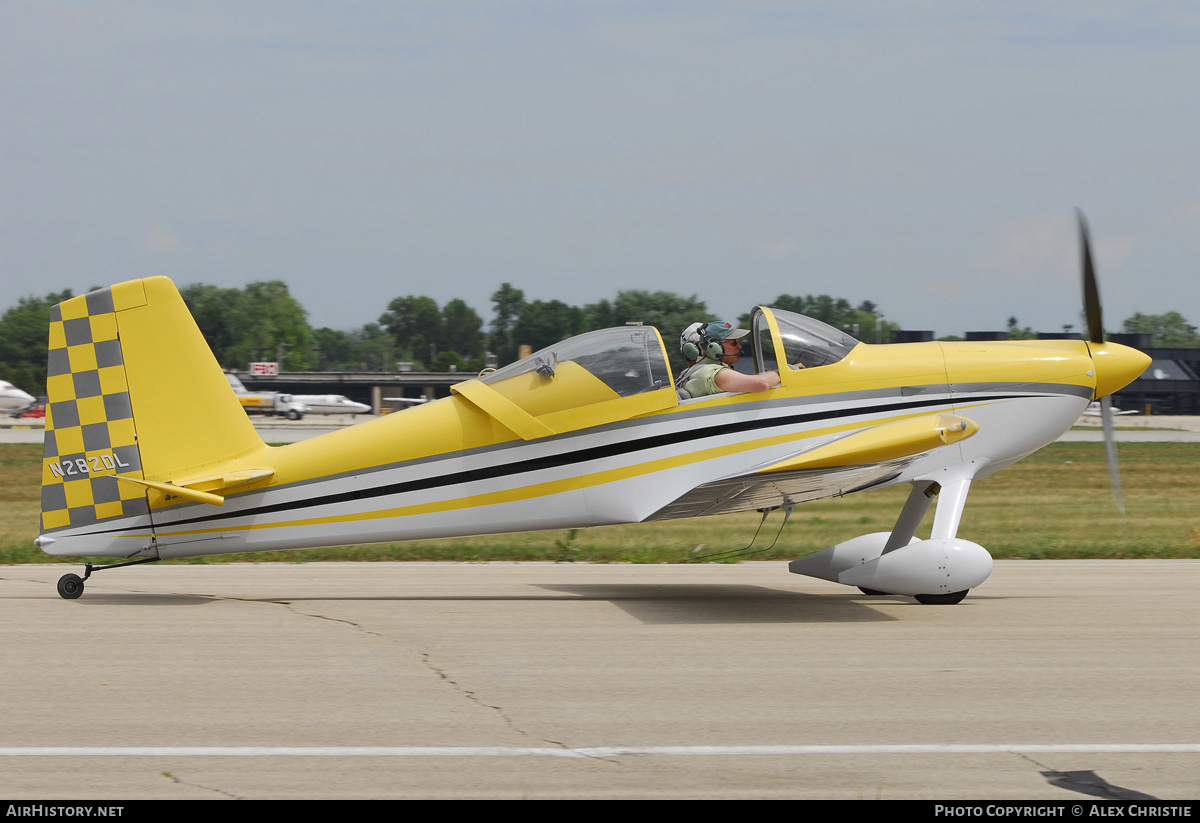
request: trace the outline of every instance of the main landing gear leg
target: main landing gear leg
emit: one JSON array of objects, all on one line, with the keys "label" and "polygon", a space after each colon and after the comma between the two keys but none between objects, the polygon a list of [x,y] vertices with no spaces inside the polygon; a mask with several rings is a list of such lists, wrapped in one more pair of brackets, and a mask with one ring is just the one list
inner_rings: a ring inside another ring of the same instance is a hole
[{"label": "main landing gear leg", "polygon": [[[939,500],[931,532],[931,539],[950,540],[955,538],[960,524],[973,475],[964,474],[940,483],[930,480],[925,480],[914,483],[908,499],[881,554],[886,554],[909,544],[936,496]],[[965,589],[960,591],[934,594],[919,594],[914,597],[919,603],[927,605],[950,605],[959,603],[965,598],[969,590]],[[863,592],[869,595],[884,593],[860,587]]]},{"label": "main landing gear leg", "polygon": [[[957,534],[972,480],[971,476],[964,476],[947,483],[940,488],[939,502],[935,512],[931,535],[931,539],[953,539]],[[961,602],[966,596],[969,590],[964,590],[942,594],[922,594],[914,596],[918,602],[925,605],[952,605]]]},{"label": "main landing gear leg", "polygon": [[85,574],[82,578],[75,574],[69,573],[62,576],[57,583],[57,590],[60,596],[65,599],[77,599],[83,594],[85,586],[84,582],[91,576],[94,571],[117,568],[153,562],[157,562],[161,558],[156,557],[102,566],[96,566],[91,563],[85,563]]},{"label": "main landing gear leg", "polygon": [[[909,544],[932,503],[940,488],[937,483],[929,480],[913,482],[912,490],[881,553],[886,554]],[[859,586],[860,591],[869,596],[885,596],[887,592]]]},{"label": "main landing gear leg", "polygon": [[912,489],[881,554],[886,554],[910,543],[940,488],[938,483],[928,480],[913,482]]}]

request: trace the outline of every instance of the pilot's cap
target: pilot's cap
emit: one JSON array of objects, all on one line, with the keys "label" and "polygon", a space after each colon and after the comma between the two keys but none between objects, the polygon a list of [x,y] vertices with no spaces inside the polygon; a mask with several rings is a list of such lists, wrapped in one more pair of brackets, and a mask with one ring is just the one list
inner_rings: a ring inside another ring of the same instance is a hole
[{"label": "pilot's cap", "polygon": [[719,342],[729,339],[738,339],[748,334],[748,330],[735,328],[733,324],[727,321],[716,321],[708,324],[705,330],[705,335],[709,340]]}]

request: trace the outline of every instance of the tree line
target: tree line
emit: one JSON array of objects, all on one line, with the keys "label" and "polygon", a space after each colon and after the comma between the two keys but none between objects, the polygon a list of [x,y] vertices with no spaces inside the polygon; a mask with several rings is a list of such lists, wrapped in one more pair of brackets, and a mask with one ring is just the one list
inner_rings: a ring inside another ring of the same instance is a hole
[{"label": "tree line", "polygon": [[[487,324],[467,302],[457,297],[440,306],[431,296],[406,295],[393,298],[376,321],[353,330],[309,329],[304,309],[287,293],[286,283],[252,283],[244,289],[222,289],[206,285],[190,285],[180,292],[219,361],[233,369],[257,360],[278,360],[283,370],[393,370],[398,362],[412,363],[413,370],[478,372],[490,362],[501,366],[518,359],[522,346],[534,351],[586,331],[634,322],[655,326],[662,332],[674,357],[673,335],[692,322],[715,319],[702,299],[666,291],[620,290],[614,298],[578,306],[555,300],[528,299],[523,291],[506,282],[491,295],[492,317]],[[769,305],[809,315],[846,330],[868,342],[874,342],[878,326],[873,302],[867,301],[854,308],[845,298],[781,295]],[[883,335],[895,326],[883,323]],[[749,313],[738,322],[749,323]]]},{"label": "tree line", "polygon": [[[620,290],[613,299],[575,306],[556,300],[527,299],[524,291],[504,282],[491,296],[492,317],[487,324],[464,300],[455,298],[441,306],[429,296],[407,295],[393,298],[378,320],[350,330],[310,327],[307,311],[290,294],[286,282],[276,280],[251,283],[241,289],[194,283],[181,289],[182,296],[217,359],[226,369],[243,370],[253,361],[279,361],[282,371],[335,370],[392,371],[398,362],[411,362],[413,370],[479,372],[489,361],[489,352],[499,367],[517,359],[522,345],[535,351],[578,333],[636,321],[659,328],[676,370],[682,367],[676,344],[678,332],[691,322],[715,320],[702,299],[666,291]],[[23,297],[0,317],[0,377],[36,395],[44,394],[50,307],[72,296],[70,290],[39,297]],[[848,300],[824,295],[783,295],[763,304],[813,317],[869,343],[887,339],[897,324],[881,320],[877,305],[868,300],[853,306]],[[1200,334],[1176,311],[1160,315],[1136,314],[1123,322],[1123,331],[1150,334],[1153,346],[1200,347]],[[1010,318],[1010,337],[1033,335]],[[749,313],[737,319],[747,328]]]}]

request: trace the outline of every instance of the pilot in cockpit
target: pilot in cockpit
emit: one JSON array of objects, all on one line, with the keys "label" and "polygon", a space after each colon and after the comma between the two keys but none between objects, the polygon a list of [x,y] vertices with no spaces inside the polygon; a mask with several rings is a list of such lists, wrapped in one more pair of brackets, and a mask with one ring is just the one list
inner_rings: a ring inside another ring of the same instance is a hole
[{"label": "pilot in cockpit", "polygon": [[681,353],[689,364],[676,381],[676,387],[684,399],[704,396],[726,392],[760,392],[780,385],[780,375],[773,370],[755,374],[745,374],[732,369],[742,355],[742,347],[738,340],[748,334],[747,330],[735,328],[732,323],[721,321],[709,323],[693,323],[683,330],[680,341]]}]

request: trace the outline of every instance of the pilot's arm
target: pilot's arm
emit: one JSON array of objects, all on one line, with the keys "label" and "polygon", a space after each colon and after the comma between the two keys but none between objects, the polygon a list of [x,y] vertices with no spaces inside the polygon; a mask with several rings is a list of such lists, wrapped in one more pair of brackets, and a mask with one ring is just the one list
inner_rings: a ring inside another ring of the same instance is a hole
[{"label": "pilot's arm", "polygon": [[780,385],[780,378],[776,371],[768,371],[758,374],[744,374],[733,369],[722,369],[715,377],[714,381],[719,389],[724,392],[761,392]]}]

